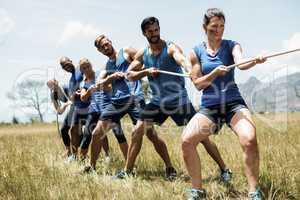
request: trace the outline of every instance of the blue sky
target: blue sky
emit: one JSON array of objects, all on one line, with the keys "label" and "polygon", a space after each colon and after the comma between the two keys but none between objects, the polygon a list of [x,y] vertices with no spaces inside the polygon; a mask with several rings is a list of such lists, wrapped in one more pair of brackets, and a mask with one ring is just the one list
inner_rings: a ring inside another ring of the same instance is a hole
[{"label": "blue sky", "polygon": [[[0,51],[2,75],[0,82],[3,87],[0,96],[2,100],[0,107],[0,121],[10,121],[13,115],[22,116],[22,112],[12,106],[5,94],[12,89],[16,82],[33,75],[46,80],[54,76],[67,80],[68,76],[61,71],[58,64],[59,57],[63,55],[69,56],[76,64],[82,56],[89,58],[96,68],[104,65],[105,57],[99,54],[93,46],[94,37],[101,33],[107,34],[112,40],[116,47],[130,46],[141,48],[147,44],[140,30],[140,23],[144,17],[152,15],[159,18],[161,26],[161,34],[164,39],[171,40],[181,46],[186,54],[198,43],[206,39],[201,25],[203,14],[207,8],[214,7],[222,8],[226,16],[226,24],[224,38],[236,40],[242,45],[245,57],[250,57],[262,54],[281,51],[287,49],[300,48],[300,1],[294,0],[281,1],[277,0],[270,0],[260,1],[256,0],[246,1],[229,0],[225,1],[172,1],[168,0],[162,1],[155,0],[149,1],[113,1],[85,0],[61,1],[55,0],[47,1],[27,0],[23,1],[9,0],[1,0],[0,9]],[[265,64],[248,71],[237,71],[236,78],[238,82],[244,82],[251,76],[263,79],[271,74],[283,75],[282,68],[288,67],[289,74],[300,69],[300,54],[295,54],[270,60]]]}]

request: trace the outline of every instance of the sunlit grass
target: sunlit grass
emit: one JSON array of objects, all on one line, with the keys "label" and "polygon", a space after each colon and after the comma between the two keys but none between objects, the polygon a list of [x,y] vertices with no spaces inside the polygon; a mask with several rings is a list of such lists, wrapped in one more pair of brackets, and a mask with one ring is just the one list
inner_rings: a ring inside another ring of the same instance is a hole
[{"label": "sunlit grass", "polygon": [[[97,175],[83,175],[79,173],[84,165],[77,163],[69,165],[64,164],[62,142],[58,135],[55,124],[43,124],[8,126],[0,127],[0,199],[6,200],[11,199],[55,199],[59,200],[72,199],[82,200],[87,199],[167,199],[184,199],[186,189],[190,186],[188,178],[181,155],[180,138],[182,128],[177,127],[170,119],[165,125],[157,129],[162,138],[163,137],[167,144],[172,161],[179,174],[179,178],[174,182],[168,182],[163,177],[165,168],[163,162],[155,152],[153,147],[146,137],[139,157],[136,163],[137,177],[119,181],[113,181],[110,176],[124,167],[124,161],[114,136],[109,133],[110,148],[112,160],[108,165],[101,157],[97,164]],[[265,194],[267,199],[300,199],[300,118],[300,114],[294,113],[292,114],[279,116],[268,115],[256,117],[257,129],[261,157],[260,174],[260,184]],[[247,192],[247,183],[243,173],[242,152],[236,137],[229,129],[224,128],[221,135],[211,137],[218,146],[225,161],[234,173],[234,179],[230,188],[220,185],[217,179],[219,175],[218,167],[207,154],[200,144],[198,149],[202,159],[204,186],[208,192],[209,199],[245,199]],[[127,118],[123,123],[129,142],[131,125],[126,126],[129,122]],[[268,126],[270,120],[278,127],[285,127],[285,129],[276,129]],[[268,123],[264,123],[264,119],[269,119]]]}]

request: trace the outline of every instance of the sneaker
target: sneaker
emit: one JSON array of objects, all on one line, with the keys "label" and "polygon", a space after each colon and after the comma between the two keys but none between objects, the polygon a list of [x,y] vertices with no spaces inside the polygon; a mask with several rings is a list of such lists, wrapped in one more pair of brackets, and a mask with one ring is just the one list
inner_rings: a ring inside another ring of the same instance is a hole
[{"label": "sneaker", "polygon": [[232,178],[232,171],[229,169],[224,169],[226,170],[222,170],[220,177],[221,182],[225,183],[226,184],[230,182]]},{"label": "sneaker", "polygon": [[206,199],[206,191],[203,189],[200,190],[196,189],[192,189],[188,191],[189,195],[188,193],[188,199],[186,200],[197,200]]},{"label": "sneaker", "polygon": [[108,164],[106,165],[110,164],[111,160],[112,159],[108,156],[106,156],[103,160],[105,164]]},{"label": "sneaker", "polygon": [[93,167],[89,165],[90,166],[85,166],[83,170],[81,171],[85,174],[96,174],[96,171],[94,167],[93,169]]},{"label": "sneaker", "polygon": [[171,167],[167,167],[169,168],[166,168],[166,179],[170,181],[174,181],[175,180],[177,176],[177,172],[176,172],[175,168]]},{"label": "sneaker", "polygon": [[73,155],[68,156],[66,160],[65,161],[66,164],[69,164],[77,160],[76,155],[72,154]]},{"label": "sneaker", "polygon": [[113,177],[114,180],[119,179],[125,179],[129,177],[133,177],[134,175],[134,173],[132,172],[127,172],[124,170],[120,170],[122,171],[116,172],[118,173],[114,176]]},{"label": "sneaker", "polygon": [[252,192],[249,192],[248,196],[249,200],[263,200],[263,195],[261,190],[259,189],[261,188],[257,188],[256,191]]}]

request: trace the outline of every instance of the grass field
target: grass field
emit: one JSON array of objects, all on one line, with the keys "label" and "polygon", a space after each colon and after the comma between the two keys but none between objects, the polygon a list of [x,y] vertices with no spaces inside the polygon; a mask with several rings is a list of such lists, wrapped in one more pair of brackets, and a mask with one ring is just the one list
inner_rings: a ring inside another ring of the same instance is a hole
[{"label": "grass field", "polygon": [[[112,161],[108,163],[99,160],[97,164],[97,175],[83,175],[78,172],[83,168],[82,164],[76,163],[69,165],[64,164],[64,160],[61,156],[63,152],[63,144],[57,133],[56,124],[42,124],[7,126],[0,127],[0,199],[7,200],[23,199],[30,200],[40,199],[38,200],[52,199],[59,200],[76,199],[80,200],[89,199],[119,199],[123,200],[134,199],[144,200],[161,199],[165,200],[170,199],[175,200],[184,199],[186,190],[190,185],[181,155],[180,136],[183,128],[177,128],[172,121],[169,121],[157,130],[166,141],[172,161],[179,174],[179,178],[174,182],[164,181],[164,164],[155,152],[149,141],[145,138],[141,153],[137,161],[137,177],[115,181],[110,176],[123,167],[124,162],[115,139],[110,132],[109,138]],[[267,199],[300,199],[300,114],[294,113],[288,115],[287,125],[283,117],[264,116],[265,119],[269,119],[268,123],[277,127],[287,127],[281,130],[272,128],[256,117],[257,131],[261,156],[260,175],[260,185]],[[227,165],[232,169],[234,176],[231,187],[226,187],[218,182],[219,172],[217,166],[206,153],[200,144],[198,150],[202,158],[204,185],[208,192],[208,199],[245,199],[247,192],[247,184],[243,172],[242,153],[236,136],[226,127],[220,135],[211,137],[218,146]],[[125,130],[128,139],[131,126],[127,126]],[[127,118],[124,123],[128,122]]]}]

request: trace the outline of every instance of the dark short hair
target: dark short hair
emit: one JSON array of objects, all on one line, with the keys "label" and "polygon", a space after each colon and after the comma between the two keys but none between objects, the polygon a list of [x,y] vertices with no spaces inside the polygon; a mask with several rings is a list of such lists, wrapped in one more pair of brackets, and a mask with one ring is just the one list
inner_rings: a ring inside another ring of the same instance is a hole
[{"label": "dark short hair", "polygon": [[223,18],[223,19],[225,23],[225,16],[222,10],[221,10],[217,8],[210,8],[208,9],[207,10],[205,14],[204,13],[203,25],[207,26],[212,18],[215,17]]},{"label": "dark short hair", "polygon": [[60,64],[62,65],[67,62],[72,62],[71,59],[65,56],[64,56],[60,58]]},{"label": "dark short hair", "polygon": [[97,47],[98,48],[100,44],[101,40],[102,40],[107,37],[103,34],[100,35],[95,39],[94,43],[95,47]]},{"label": "dark short hair", "polygon": [[152,24],[157,23],[159,27],[159,20],[155,17],[151,16],[153,17],[148,17],[143,20],[141,24],[141,28],[143,33],[144,33],[147,26],[150,25],[154,25]]}]

